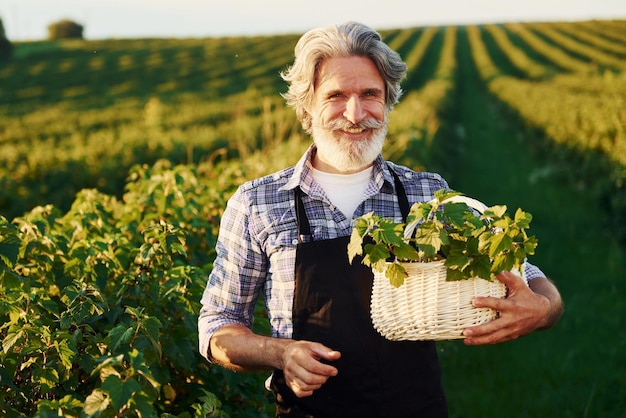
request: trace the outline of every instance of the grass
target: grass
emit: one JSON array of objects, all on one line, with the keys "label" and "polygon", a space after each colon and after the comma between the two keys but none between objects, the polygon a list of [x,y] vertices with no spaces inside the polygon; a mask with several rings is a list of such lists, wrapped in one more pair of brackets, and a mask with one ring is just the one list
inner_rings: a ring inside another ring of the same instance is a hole
[{"label": "grass", "polygon": [[534,215],[532,232],[540,239],[537,254],[531,259],[559,286],[567,309],[561,321],[552,330],[536,333],[513,342],[488,347],[465,347],[459,342],[440,344],[445,388],[448,394],[451,417],[626,417],[626,366],[622,357],[625,349],[626,307],[623,296],[626,291],[626,283],[623,279],[626,263],[623,252],[606,227],[602,208],[581,190],[563,180],[552,166],[549,155],[533,155],[529,141],[540,139],[523,135],[523,126],[499,103],[493,100],[483,89],[469,57],[461,52],[459,65],[460,71],[457,101],[457,119],[446,122],[457,125],[459,153],[449,177],[452,187],[472,195],[490,204],[506,203],[511,211],[520,206]]}]

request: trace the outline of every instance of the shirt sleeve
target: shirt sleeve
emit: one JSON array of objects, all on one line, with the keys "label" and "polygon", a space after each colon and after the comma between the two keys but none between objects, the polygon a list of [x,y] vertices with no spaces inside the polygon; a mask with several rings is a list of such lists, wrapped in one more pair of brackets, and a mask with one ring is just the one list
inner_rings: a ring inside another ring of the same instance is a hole
[{"label": "shirt sleeve", "polygon": [[543,277],[544,278],[546,277],[542,270],[536,266],[532,264],[527,261],[524,261],[523,266],[525,277],[527,281],[529,281],[539,277]]},{"label": "shirt sleeve", "polygon": [[199,347],[200,353],[210,361],[209,342],[214,332],[226,324],[240,324],[252,329],[254,309],[259,293],[265,280],[267,260],[265,256],[251,236],[249,227],[250,217],[250,205],[241,187],[229,201],[221,220],[220,230],[216,247],[217,256],[201,300],[201,308],[198,319]]}]

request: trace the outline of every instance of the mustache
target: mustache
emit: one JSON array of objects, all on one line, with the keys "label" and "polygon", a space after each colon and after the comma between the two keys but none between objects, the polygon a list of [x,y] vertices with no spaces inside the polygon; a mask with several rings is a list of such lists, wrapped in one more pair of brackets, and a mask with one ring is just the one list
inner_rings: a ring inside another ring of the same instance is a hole
[{"label": "mustache", "polygon": [[330,121],[323,125],[323,129],[324,128],[335,130],[358,129],[378,129],[384,127],[386,124],[386,120],[378,120],[374,118],[370,118],[362,121],[356,124],[354,124],[346,120],[337,119]]}]

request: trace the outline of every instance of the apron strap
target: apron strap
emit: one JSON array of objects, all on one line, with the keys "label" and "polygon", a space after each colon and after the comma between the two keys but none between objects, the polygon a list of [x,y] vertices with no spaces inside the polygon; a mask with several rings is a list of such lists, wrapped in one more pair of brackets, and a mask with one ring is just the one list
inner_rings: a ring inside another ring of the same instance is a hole
[{"label": "apron strap", "polygon": [[394,178],[395,187],[399,205],[400,209],[404,222],[406,222],[408,216],[410,211],[410,207],[406,193],[404,188],[398,176],[395,171],[390,169],[391,172]]},{"label": "apron strap", "polygon": [[302,236],[311,236],[311,230],[309,221],[304,208],[304,205],[301,198],[302,193],[300,187],[296,187],[294,190],[294,197],[296,212],[296,216],[298,227],[298,242],[302,244]]}]

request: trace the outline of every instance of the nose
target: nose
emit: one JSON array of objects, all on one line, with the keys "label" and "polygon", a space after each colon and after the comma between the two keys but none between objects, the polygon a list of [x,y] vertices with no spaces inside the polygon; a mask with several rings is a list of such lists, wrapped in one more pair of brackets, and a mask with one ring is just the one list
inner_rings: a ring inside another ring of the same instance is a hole
[{"label": "nose", "polygon": [[343,116],[350,122],[354,124],[358,124],[360,122],[366,117],[366,113],[363,108],[360,98],[357,96],[351,96],[347,101],[345,110]]}]

